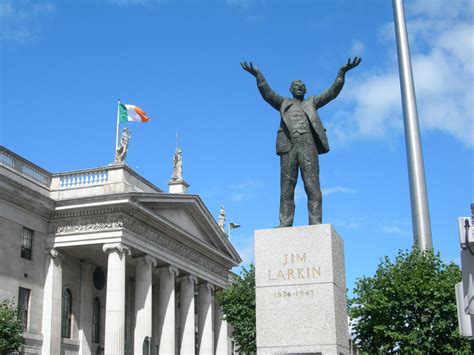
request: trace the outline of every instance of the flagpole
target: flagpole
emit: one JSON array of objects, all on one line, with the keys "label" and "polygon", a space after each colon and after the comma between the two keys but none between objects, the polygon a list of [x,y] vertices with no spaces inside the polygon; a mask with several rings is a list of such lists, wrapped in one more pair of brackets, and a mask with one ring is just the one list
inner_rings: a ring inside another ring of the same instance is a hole
[{"label": "flagpole", "polygon": [[117,111],[117,115],[116,132],[116,147],[115,152],[118,147],[118,142],[119,126],[119,120],[120,104],[121,102],[119,98],[118,100]]}]

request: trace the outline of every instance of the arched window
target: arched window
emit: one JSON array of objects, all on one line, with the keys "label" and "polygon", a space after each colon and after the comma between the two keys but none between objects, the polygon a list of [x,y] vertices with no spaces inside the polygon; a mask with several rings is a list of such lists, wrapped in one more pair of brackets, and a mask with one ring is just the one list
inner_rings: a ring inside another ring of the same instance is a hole
[{"label": "arched window", "polygon": [[92,342],[97,343],[101,342],[100,341],[100,301],[98,297],[95,297],[93,303],[93,308],[92,329]]},{"label": "arched window", "polygon": [[62,309],[62,325],[61,329],[62,337],[66,338],[70,338],[71,337],[71,333],[72,305],[72,298],[71,293],[69,289],[65,288],[63,292]]}]

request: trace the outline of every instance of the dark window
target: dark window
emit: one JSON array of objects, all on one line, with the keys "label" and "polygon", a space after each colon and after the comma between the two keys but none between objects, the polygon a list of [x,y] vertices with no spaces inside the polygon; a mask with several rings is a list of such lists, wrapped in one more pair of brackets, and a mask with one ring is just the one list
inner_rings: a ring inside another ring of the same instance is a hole
[{"label": "dark window", "polygon": [[23,230],[22,242],[21,249],[21,257],[25,259],[31,260],[32,245],[33,231],[33,230],[24,227]]},{"label": "dark window", "polygon": [[24,288],[20,287],[19,289],[18,304],[18,312],[19,318],[22,322],[24,331],[25,330],[27,330],[28,324],[28,320],[29,302],[31,290]]},{"label": "dark window", "polygon": [[63,293],[62,308],[62,322],[61,333],[63,338],[70,338],[71,336],[71,325],[72,311],[71,313],[72,307],[72,298],[70,290],[66,288]]},{"label": "dark window", "polygon": [[93,307],[92,331],[92,342],[97,343],[101,342],[100,341],[100,301],[98,297],[94,298]]},{"label": "dark window", "polygon": [[96,289],[99,290],[103,289],[103,288],[105,284],[105,275],[104,271],[100,268],[96,267],[93,273],[93,282]]}]

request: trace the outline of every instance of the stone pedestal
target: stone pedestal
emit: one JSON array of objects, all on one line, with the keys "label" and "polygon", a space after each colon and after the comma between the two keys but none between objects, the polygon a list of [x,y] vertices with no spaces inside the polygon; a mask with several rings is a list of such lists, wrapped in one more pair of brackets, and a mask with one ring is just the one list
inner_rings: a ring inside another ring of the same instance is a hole
[{"label": "stone pedestal", "polygon": [[168,182],[169,188],[169,193],[184,194],[186,194],[188,189],[190,185],[183,180],[171,180]]},{"label": "stone pedestal", "polygon": [[344,255],[343,241],[330,224],[308,226],[257,230],[255,234],[257,345],[258,354],[312,353],[333,354],[349,354]]}]

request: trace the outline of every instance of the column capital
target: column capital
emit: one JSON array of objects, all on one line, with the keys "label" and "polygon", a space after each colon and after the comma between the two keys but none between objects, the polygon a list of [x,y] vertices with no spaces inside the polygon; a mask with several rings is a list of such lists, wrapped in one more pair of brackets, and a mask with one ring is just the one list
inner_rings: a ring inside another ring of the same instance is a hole
[{"label": "column capital", "polygon": [[46,255],[51,257],[55,262],[56,263],[62,263],[62,262],[64,258],[64,254],[59,251],[59,250],[55,248],[50,248],[52,249],[46,249],[45,252]]},{"label": "column capital", "polygon": [[203,282],[205,283],[202,283],[198,285],[198,289],[207,288],[210,292],[214,291],[215,287],[214,285],[208,282]]},{"label": "column capital", "polygon": [[152,264],[153,267],[156,267],[157,263],[157,259],[156,258],[149,255],[146,255],[135,258],[135,260],[140,264]]},{"label": "column capital", "polygon": [[171,266],[167,266],[163,267],[157,269],[159,274],[165,273],[166,272],[172,274],[174,274],[174,276],[178,276],[179,274],[179,272],[177,268],[173,266],[169,265]]},{"label": "column capital", "polygon": [[116,251],[120,253],[127,253],[129,256],[131,253],[130,249],[128,246],[121,242],[117,242],[119,243],[115,243],[103,244],[103,252],[108,254],[108,253]]},{"label": "column capital", "polygon": [[183,275],[178,278],[178,282],[187,281],[191,282],[193,285],[197,284],[198,280],[199,279],[195,276],[191,275]]}]

